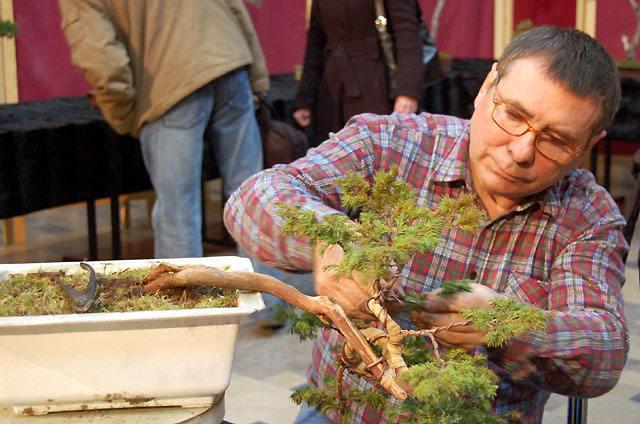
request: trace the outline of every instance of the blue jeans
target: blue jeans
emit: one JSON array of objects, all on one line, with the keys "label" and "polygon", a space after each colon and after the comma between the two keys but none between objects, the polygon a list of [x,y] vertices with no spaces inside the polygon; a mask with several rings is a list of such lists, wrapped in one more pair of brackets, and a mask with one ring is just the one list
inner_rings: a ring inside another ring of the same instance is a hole
[{"label": "blue jeans", "polygon": [[194,92],[182,100],[160,118],[143,126],[141,130],[141,142],[143,158],[156,194],[156,200],[152,215],[152,222],[154,233],[154,254],[156,258],[185,257],[199,257],[203,255],[201,232],[202,221],[201,210],[201,179],[204,142],[210,143],[216,156],[226,199],[246,179],[262,169],[262,145],[256,120],[247,71],[243,67],[220,77]]}]

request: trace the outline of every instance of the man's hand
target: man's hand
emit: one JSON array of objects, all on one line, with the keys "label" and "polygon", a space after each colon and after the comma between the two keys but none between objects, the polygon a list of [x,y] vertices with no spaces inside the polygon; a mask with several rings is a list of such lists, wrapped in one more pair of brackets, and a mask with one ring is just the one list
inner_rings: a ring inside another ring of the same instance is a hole
[{"label": "man's hand", "polygon": [[302,127],[306,127],[310,124],[311,120],[311,110],[308,108],[301,108],[294,111],[293,116],[295,120],[301,128]]},{"label": "man's hand", "polygon": [[410,113],[415,113],[418,108],[418,100],[410,96],[398,95],[395,99],[394,108],[393,112]]},{"label": "man's hand", "polygon": [[[462,309],[482,308],[491,309],[491,302],[499,297],[504,296],[487,287],[479,284],[471,283],[472,291],[443,296],[439,296],[437,291],[427,294],[427,298],[423,304],[423,309],[418,309],[411,312],[410,317],[417,327],[422,328],[444,327],[453,323],[460,323],[465,321],[464,317],[459,313]],[[479,329],[470,324],[454,327],[448,330],[437,332],[435,336],[438,342],[448,347],[459,347],[468,352],[474,351],[477,347],[485,344],[486,331]]]},{"label": "man's hand", "polygon": [[320,253],[320,247],[316,245],[315,250],[314,270],[315,278],[315,287],[317,294],[329,297],[338,303],[344,310],[347,315],[356,318],[371,320],[373,316],[367,311],[366,304],[369,299],[373,296],[372,282],[360,282],[358,273],[354,273],[352,279],[344,277],[339,279],[335,276],[335,272],[323,270],[325,266],[339,263],[342,259],[344,255],[343,249],[337,245],[332,245],[327,248],[322,256]]}]

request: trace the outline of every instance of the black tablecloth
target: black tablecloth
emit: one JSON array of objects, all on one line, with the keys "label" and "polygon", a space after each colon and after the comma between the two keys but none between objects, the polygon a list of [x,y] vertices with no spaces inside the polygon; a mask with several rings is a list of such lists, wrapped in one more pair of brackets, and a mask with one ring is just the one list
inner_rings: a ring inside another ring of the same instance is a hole
[{"label": "black tablecloth", "polygon": [[110,128],[97,109],[90,106],[87,97],[70,97],[0,106],[0,218],[6,218],[61,205],[151,189],[151,185],[142,160],[139,142],[131,137],[118,135]]}]

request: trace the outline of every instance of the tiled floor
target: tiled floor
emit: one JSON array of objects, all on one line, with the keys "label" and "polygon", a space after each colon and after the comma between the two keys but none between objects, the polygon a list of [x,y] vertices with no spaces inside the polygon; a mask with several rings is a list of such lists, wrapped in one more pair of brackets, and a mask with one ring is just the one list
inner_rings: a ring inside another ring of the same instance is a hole
[{"label": "tiled floor", "polygon": [[[302,343],[282,330],[273,332],[259,328],[249,321],[241,326],[231,382],[225,401],[226,410],[225,419],[235,424],[253,424],[257,423],[284,424],[292,422],[298,409],[289,399],[291,389],[305,382],[304,372],[310,358],[311,342]],[[79,205],[38,212],[27,216],[27,245],[0,246],[0,263],[59,261],[65,255],[81,258],[87,255],[85,207]],[[639,242],[635,239],[627,269],[628,282],[624,288],[625,306],[632,342],[632,346],[627,365],[620,382],[611,393],[588,402],[588,417],[590,423],[637,423],[637,416],[640,411],[640,287],[638,283],[638,269],[635,260]],[[152,257],[152,234],[147,219],[144,202],[133,202],[131,227],[123,229],[123,257],[130,259]],[[110,255],[110,241],[108,207],[107,203],[98,203],[99,259],[108,259]],[[566,398],[553,396],[546,409],[544,424],[566,423]],[[206,243],[205,250],[207,255],[233,255],[236,251],[230,247]],[[220,211],[211,209],[209,227],[211,237],[218,237],[220,230]]]}]

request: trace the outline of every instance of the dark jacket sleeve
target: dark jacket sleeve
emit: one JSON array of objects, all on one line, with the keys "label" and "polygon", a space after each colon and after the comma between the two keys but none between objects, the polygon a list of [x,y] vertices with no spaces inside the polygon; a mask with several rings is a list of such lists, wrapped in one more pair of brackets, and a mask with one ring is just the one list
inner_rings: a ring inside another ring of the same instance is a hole
[{"label": "dark jacket sleeve", "polygon": [[312,109],[316,106],[318,91],[323,72],[324,62],[324,50],[326,42],[326,37],[320,19],[318,1],[314,1],[312,5],[305,55],[303,73],[293,105],[294,110],[306,107]]},{"label": "dark jacket sleeve", "polygon": [[401,94],[418,99],[420,95],[420,91],[423,84],[424,70],[421,57],[421,43],[418,33],[418,5],[416,0],[386,0],[385,5],[389,16],[394,39],[396,66],[395,88],[391,95],[392,99]]}]

